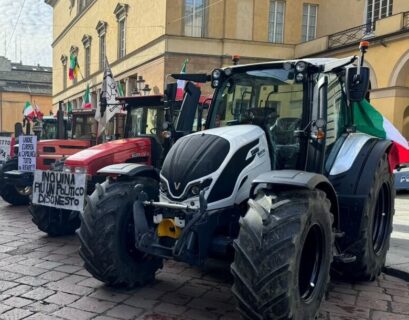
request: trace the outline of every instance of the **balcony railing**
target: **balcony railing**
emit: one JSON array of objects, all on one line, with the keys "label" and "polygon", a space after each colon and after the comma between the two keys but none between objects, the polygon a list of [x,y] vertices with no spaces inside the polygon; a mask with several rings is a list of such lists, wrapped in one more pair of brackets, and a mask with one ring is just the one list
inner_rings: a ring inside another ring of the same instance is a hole
[{"label": "balcony railing", "polygon": [[375,28],[375,23],[369,23],[360,26],[345,30],[341,32],[336,33],[329,36],[329,40],[328,47],[332,49],[333,48],[341,47],[350,44],[357,43],[361,40],[367,35],[371,34]]}]

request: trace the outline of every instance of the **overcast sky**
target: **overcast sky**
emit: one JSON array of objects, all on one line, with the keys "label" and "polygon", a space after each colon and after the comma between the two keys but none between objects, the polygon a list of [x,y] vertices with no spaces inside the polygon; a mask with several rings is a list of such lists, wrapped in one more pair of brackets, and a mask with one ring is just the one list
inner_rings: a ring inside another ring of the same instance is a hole
[{"label": "overcast sky", "polygon": [[[45,4],[44,0],[0,0],[0,57],[5,55],[14,62],[23,62],[23,64],[34,65],[40,64],[44,66],[52,66],[52,50],[51,46],[52,40],[52,8]],[[18,17],[21,9],[21,14],[19,20]],[[20,53],[20,41],[21,43],[21,56]],[[12,34],[15,27],[14,36]],[[7,42],[7,48],[4,47]]]}]

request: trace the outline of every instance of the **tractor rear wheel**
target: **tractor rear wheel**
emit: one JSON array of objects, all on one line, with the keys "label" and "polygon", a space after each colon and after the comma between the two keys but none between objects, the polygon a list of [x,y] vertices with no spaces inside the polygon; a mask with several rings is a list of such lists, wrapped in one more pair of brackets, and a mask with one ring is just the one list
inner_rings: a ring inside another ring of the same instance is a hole
[{"label": "tractor rear wheel", "polygon": [[80,214],[81,225],[77,232],[81,243],[80,254],[84,261],[85,268],[96,278],[110,286],[130,288],[143,285],[154,280],[156,271],[163,266],[163,259],[140,252],[135,247],[135,242],[133,212],[133,203],[132,192],[135,185],[142,184],[146,193],[151,197],[157,198],[158,184],[156,180],[144,177],[139,177],[131,182],[113,182],[105,181],[102,185],[97,184],[96,189],[88,199],[84,212]]},{"label": "tractor rear wheel", "polygon": [[326,291],[332,257],[333,236],[332,231],[333,218],[330,209],[330,203],[325,193],[319,190],[295,190],[276,194],[259,192],[255,199],[249,201],[249,209],[244,217],[240,221],[241,227],[238,239],[234,241],[235,257],[231,268],[234,278],[233,293],[238,301],[239,310],[245,319],[314,319]]},{"label": "tractor rear wheel", "polygon": [[76,229],[80,226],[79,212],[75,211],[61,209],[50,207],[31,204],[29,207],[29,210],[32,216],[33,223],[37,225],[38,229],[48,234],[49,236],[54,237],[74,234]]},{"label": "tractor rear wheel", "polygon": [[334,264],[334,275],[339,276],[343,279],[357,281],[371,281],[376,279],[380,274],[384,266],[387,252],[389,248],[394,210],[394,205],[395,195],[393,174],[390,173],[387,155],[385,153],[380,160],[373,176],[373,181],[365,202],[362,214],[362,219],[359,237],[355,242],[346,252],[349,254],[356,256],[356,261],[348,264]]},{"label": "tractor rear wheel", "polygon": [[2,182],[0,188],[0,194],[3,199],[4,200],[12,205],[18,206],[19,205],[28,205],[30,201],[29,197],[31,193],[31,187],[21,188],[15,186],[4,182],[3,177],[5,172],[11,171],[13,170],[17,170],[18,167],[16,158],[5,163],[0,169],[0,174]]}]

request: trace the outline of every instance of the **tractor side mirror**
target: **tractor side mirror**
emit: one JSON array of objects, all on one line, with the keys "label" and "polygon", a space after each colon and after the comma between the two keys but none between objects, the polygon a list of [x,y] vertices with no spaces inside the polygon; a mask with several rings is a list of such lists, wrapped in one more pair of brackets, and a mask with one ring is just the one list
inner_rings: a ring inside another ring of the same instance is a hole
[{"label": "tractor side mirror", "polygon": [[18,122],[16,122],[14,128],[14,135],[16,138],[23,134],[23,127],[22,123]]},{"label": "tractor side mirror", "polygon": [[176,100],[177,92],[177,83],[168,83],[166,86],[165,92],[164,92],[166,97],[166,101],[174,101]]},{"label": "tractor side mirror", "polygon": [[346,91],[347,97],[350,102],[360,102],[365,98],[369,88],[370,76],[370,72],[369,68],[365,67],[350,67],[346,69]]},{"label": "tractor side mirror", "polygon": [[179,131],[191,133],[193,128],[194,121],[196,116],[198,106],[201,93],[201,90],[195,85],[191,82],[187,82],[185,88],[185,93],[181,108],[177,122],[176,127],[176,131]]}]

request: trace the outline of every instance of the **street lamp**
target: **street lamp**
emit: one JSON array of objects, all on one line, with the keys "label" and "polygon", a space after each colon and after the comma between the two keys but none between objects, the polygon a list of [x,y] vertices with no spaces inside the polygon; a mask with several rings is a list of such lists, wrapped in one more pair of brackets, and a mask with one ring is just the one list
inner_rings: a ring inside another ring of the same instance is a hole
[{"label": "street lamp", "polygon": [[143,91],[145,96],[148,95],[149,95],[150,91],[152,90],[149,86],[149,84],[145,84],[145,87],[141,90]]}]

